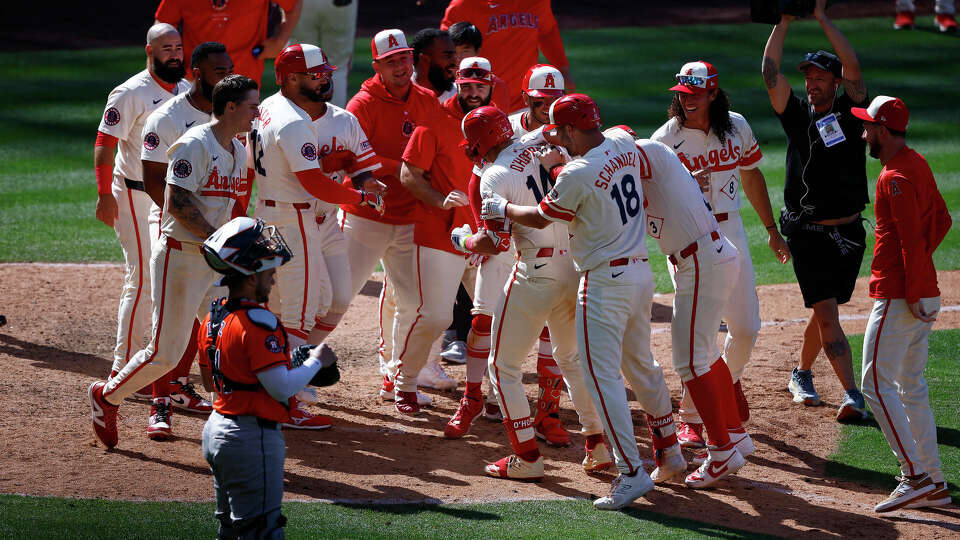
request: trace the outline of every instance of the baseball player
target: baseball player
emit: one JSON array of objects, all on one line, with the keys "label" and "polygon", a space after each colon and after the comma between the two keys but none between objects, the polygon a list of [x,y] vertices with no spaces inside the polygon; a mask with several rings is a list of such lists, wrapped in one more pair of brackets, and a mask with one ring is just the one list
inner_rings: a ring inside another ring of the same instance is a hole
[{"label": "baseball player", "polygon": [[411,41],[414,67],[413,82],[431,91],[441,103],[456,95],[457,89],[454,83],[456,78],[459,63],[456,59],[453,43],[447,31],[434,28],[426,28],[417,32]]},{"label": "baseball player", "polygon": [[[274,310],[279,305],[280,318],[293,344],[298,346],[318,338],[310,335],[317,317],[325,315],[334,299],[342,306],[348,305],[350,271],[343,235],[336,224],[335,213],[339,203],[356,203],[382,209],[381,197],[376,193],[348,188],[324,174],[318,145],[325,144],[329,155],[328,133],[319,134],[314,119],[322,120],[320,127],[330,128],[340,123],[334,116],[343,116],[325,104],[324,96],[330,87],[330,74],[337,68],[330,65],[321,49],[308,43],[288,46],[278,56],[275,63],[276,79],[281,90],[261,103],[259,118],[254,121],[248,150],[250,164],[255,172],[259,191],[255,214],[278,228],[298,255],[297,259],[277,271]],[[291,411],[291,424],[297,427],[319,429],[329,427],[330,419],[309,412],[301,405]],[[366,138],[361,130],[343,138],[344,132],[337,132],[352,150],[358,150]],[[376,164],[358,172],[357,182],[364,180]],[[317,401],[311,391],[298,397],[303,401]],[[366,161],[371,150],[367,149],[357,156]]]},{"label": "baseball player", "polygon": [[[521,225],[512,228],[512,237],[517,251],[517,261],[494,313],[488,367],[498,401],[505,416],[504,422],[514,454],[487,466],[486,472],[495,477],[527,480],[543,478],[543,462],[535,437],[539,418],[530,418],[530,410],[522,384],[522,361],[546,321],[557,335],[555,356],[559,361],[586,436],[586,454],[582,464],[587,472],[607,469],[613,462],[603,441],[603,426],[587,392],[577,354],[574,320],[578,277],[569,253],[569,233],[563,224],[554,223],[541,230]],[[507,116],[496,107],[482,107],[470,113],[463,121],[463,132],[469,146],[467,150],[484,159],[480,191],[485,198],[495,195],[519,204],[536,205],[544,193],[529,181],[540,176],[540,164],[528,145],[514,141]],[[485,224],[489,230],[503,230],[502,224]]]},{"label": "baseball player", "polygon": [[339,69],[332,74],[332,103],[343,109],[349,96],[348,85],[348,76],[352,65],[359,0],[303,0],[300,17],[291,35],[291,42],[298,43],[318,44],[327,55],[331,64],[336,65]]},{"label": "baseball player", "polygon": [[[458,65],[467,57],[482,57],[481,48],[483,37],[479,29],[467,20],[452,24],[448,29],[449,35],[454,44],[456,61]],[[492,96],[492,102],[506,105],[512,101],[507,83],[494,73],[493,78],[494,82]]]},{"label": "baseball player", "polygon": [[[212,109],[212,92],[215,84],[232,72],[233,65],[223,45],[215,42],[207,42],[198,45],[191,55],[191,68],[194,72],[193,83],[189,91],[178,95],[151,113],[145,121],[142,132],[143,143],[140,152],[144,189],[153,201],[149,217],[150,239],[158,239],[168,164],[166,155],[171,145],[191,127],[210,122]],[[197,355],[196,342],[191,340],[177,367],[167,375],[154,382],[151,414],[147,432],[148,438],[160,440],[168,438],[172,435],[172,406],[191,412],[208,413],[212,410],[211,404],[200,396],[189,381],[189,369]],[[199,328],[199,321],[195,321],[194,335]]]},{"label": "baseball player", "polygon": [[876,237],[868,294],[875,299],[864,336],[862,382],[863,392],[881,429],[900,465],[899,485],[888,498],[876,506],[876,512],[887,512],[903,507],[912,508],[942,506],[951,502],[938,453],[936,424],[930,408],[927,386],[923,376],[928,354],[928,337],[940,307],[940,295],[932,254],[949,230],[952,220],[925,158],[906,145],[905,135],[910,115],[901,99],[878,95],[867,108],[852,108],[851,113],[864,121],[863,138],[869,146],[869,153],[883,164],[875,193]]},{"label": "baseball player", "polygon": [[[711,206],[703,196],[700,186],[669,147],[656,141],[638,140],[635,145],[647,169],[642,177],[647,232],[654,238],[670,262],[676,289],[671,326],[673,364],[690,397],[701,413],[709,439],[706,453],[695,457],[694,462],[700,468],[686,477],[685,483],[692,488],[707,488],[745,465],[745,457],[754,452],[754,444],[741,424],[730,372],[720,355],[716,341],[716,330],[720,322],[720,314],[730,294],[729,284],[739,270],[738,251],[718,230]],[[617,139],[636,138],[631,129],[618,126],[605,132],[606,136]],[[630,206],[624,203],[620,216],[629,216]]]},{"label": "baseball player", "polygon": [[277,268],[291,259],[292,254],[275,228],[246,217],[238,217],[227,223],[203,242],[202,251],[208,265],[222,276],[218,282],[229,287],[229,295],[214,302],[196,338],[210,363],[209,379],[217,393],[215,410],[204,425],[201,448],[213,474],[216,497],[215,515],[219,523],[218,538],[282,538],[285,519],[281,513],[285,443],[279,424],[285,421],[295,393],[306,384],[333,384],[340,378],[335,357],[327,347],[295,349],[292,357],[286,334],[278,319],[265,307]]},{"label": "baseball player", "polygon": [[245,166],[245,148],[234,136],[249,130],[258,113],[259,96],[257,84],[245,76],[231,75],[218,82],[213,91],[213,121],[193,127],[172,145],[169,151],[168,186],[160,224],[161,236],[153,246],[150,262],[152,287],[153,333],[146,348],[137,352],[118,374],[105,382],[95,381],[88,389],[94,430],[98,439],[109,448],[116,446],[118,439],[116,420],[119,403],[128,395],[168,373],[182,356],[192,338],[190,331],[195,319],[206,314],[216,275],[203,262],[199,247],[201,241],[230,219],[236,199],[247,196],[250,176]]},{"label": "baseball player", "polygon": [[[355,115],[382,165],[374,174],[388,187],[383,195],[384,209],[382,214],[369,206],[353,204],[341,204],[340,225],[346,237],[352,285],[350,300],[358,293],[380,259],[386,272],[385,283],[381,297],[379,316],[381,341],[380,352],[380,368],[384,378],[380,394],[383,399],[393,400],[395,391],[392,381],[387,377],[387,365],[393,354],[394,337],[397,333],[394,291],[415,291],[417,278],[408,271],[414,255],[413,228],[416,200],[400,183],[400,160],[409,139],[418,125],[422,125],[444,113],[433,94],[412,83],[412,57],[403,32],[395,28],[376,33],[371,43],[375,75],[364,82],[360,90],[348,103],[347,110]],[[334,328],[344,315],[331,309],[319,322],[329,329]],[[425,404],[429,397],[418,393],[418,402]]]},{"label": "baseball player", "polygon": [[518,139],[538,129],[549,122],[548,113],[551,104],[564,95],[565,91],[564,79],[562,73],[556,68],[548,64],[535,64],[529,68],[524,76],[522,84],[522,98],[525,109],[510,115],[510,123],[514,130],[514,138]]},{"label": "baseball player", "polygon": [[659,467],[653,473],[659,482],[687,469],[677,444],[670,400],[662,370],[650,354],[650,313],[654,286],[644,238],[645,226],[640,179],[651,174],[650,164],[631,139],[605,137],[599,128],[601,122],[597,104],[585,94],[570,94],[552,103],[545,131],[557,130],[555,138],[571,155],[582,156],[563,167],[552,190],[535,206],[519,206],[497,196],[483,200],[483,219],[509,218],[515,224],[541,229],[555,221],[568,223],[572,259],[580,277],[576,318],[577,340],[584,379],[611,443],[619,476],[613,481],[609,495],[593,501],[597,509],[619,509],[653,489],[655,483],[642,467],[620,370],[626,375],[648,417]]},{"label": "baseball player", "polygon": [[150,281],[146,271],[151,243],[147,224],[151,201],[144,189],[139,160],[142,127],[148,115],[166,101],[189,88],[189,83],[183,80],[183,52],[179,33],[169,24],[157,24],[150,28],[146,37],[147,68],[133,76],[110,92],[98,130],[94,151],[94,167],[98,192],[96,218],[114,228],[124,253],[126,271],[119,309],[117,337],[112,372],[121,370],[142,342],[149,327],[149,311]]},{"label": "baseball player", "polygon": [[[740,215],[741,203],[740,184],[768,232],[768,244],[781,263],[789,261],[789,251],[776,226],[764,177],[758,166],[763,162],[763,155],[750,126],[742,115],[729,110],[728,96],[719,86],[719,75],[713,65],[703,61],[685,63],[676,76],[678,83],[669,90],[675,93],[669,109],[670,119],[652,135],[651,139],[671,146],[683,164],[700,182],[703,196],[710,204],[721,234],[737,247],[740,270],[724,288],[730,291],[729,298],[721,313],[728,329],[722,356],[729,367],[734,384],[741,421],[749,420],[749,408],[740,379],[757,338],[761,325],[755,277],[747,238]],[[703,447],[703,424],[690,397],[685,392],[680,405],[677,433],[682,446],[698,448]],[[673,265],[667,265],[673,279]]]}]

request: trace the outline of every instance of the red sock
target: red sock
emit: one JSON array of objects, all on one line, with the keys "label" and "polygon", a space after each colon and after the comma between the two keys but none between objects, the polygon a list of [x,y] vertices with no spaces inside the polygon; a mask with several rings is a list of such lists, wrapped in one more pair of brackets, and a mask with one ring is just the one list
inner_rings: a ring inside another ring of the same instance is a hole
[{"label": "red sock", "polygon": [[724,446],[730,442],[729,434],[727,428],[727,419],[722,398],[715,390],[716,386],[714,382],[715,370],[711,369],[709,372],[684,383],[703,421],[708,437],[708,444],[712,446]]},{"label": "red sock", "polygon": [[725,361],[720,357],[711,367],[711,372],[713,375],[713,381],[716,386],[715,391],[720,397],[723,404],[726,420],[728,430],[734,430],[742,427],[731,374]]},{"label": "red sock", "polygon": [[603,443],[603,436],[602,432],[597,434],[593,434],[586,437],[586,442],[585,446],[587,450],[592,450],[599,444]]},{"label": "red sock", "polygon": [[466,387],[464,395],[469,397],[478,399],[482,399],[482,382],[470,382],[466,382]]}]

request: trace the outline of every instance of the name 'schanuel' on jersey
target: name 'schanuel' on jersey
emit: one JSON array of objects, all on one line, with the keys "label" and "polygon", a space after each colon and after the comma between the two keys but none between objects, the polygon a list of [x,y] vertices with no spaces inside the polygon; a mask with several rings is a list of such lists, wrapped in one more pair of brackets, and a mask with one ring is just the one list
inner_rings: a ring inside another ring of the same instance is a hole
[{"label": "name 'schanuel' on jersey", "polygon": [[622,153],[612,158],[603,166],[602,170],[598,175],[599,178],[596,183],[597,186],[607,190],[609,184],[612,180],[613,175],[619,170],[628,166],[637,167],[640,171],[642,179],[651,178],[651,169],[646,159],[645,155],[641,155],[642,151],[638,149],[638,152],[628,152]]}]

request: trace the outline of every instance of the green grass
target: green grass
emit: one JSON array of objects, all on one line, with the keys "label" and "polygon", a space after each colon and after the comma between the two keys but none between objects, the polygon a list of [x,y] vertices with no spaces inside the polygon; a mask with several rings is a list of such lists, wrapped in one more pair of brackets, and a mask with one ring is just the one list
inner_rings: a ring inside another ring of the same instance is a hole
[{"label": "green grass", "polygon": [[[604,538],[650,537],[669,539],[706,538],[761,538],[757,535],[724,527],[632,509],[622,512],[595,511],[588,500],[457,505],[353,505],[318,503],[285,503],[283,511],[289,520],[285,531],[288,538],[363,538],[374,539],[421,538],[432,539],[465,538]],[[216,534],[213,503],[137,502],[48,498],[0,495],[0,538],[36,539],[114,539],[213,538]]]},{"label": "green grass", "polygon": [[[952,498],[960,498],[960,487],[956,483],[956,473],[960,468],[960,402],[957,398],[957,390],[960,386],[960,375],[956,368],[956,352],[960,346],[960,330],[939,330],[932,333],[929,340],[929,355],[925,376],[929,389],[930,402],[938,428],[938,439],[942,469],[946,475]],[[839,476],[874,486],[893,489],[896,483],[893,477],[900,474],[899,465],[879,427],[872,417],[861,425],[844,425],[838,449],[827,464],[827,473],[832,476]],[[864,335],[848,336],[854,359],[854,368],[858,382],[861,375],[861,354]]]},{"label": "green grass", "polygon": [[[92,171],[92,144],[107,91],[144,66],[141,47],[116,49],[0,54],[0,158],[5,165],[0,171],[0,261],[121,261],[121,252],[112,231],[95,220],[93,213],[96,196]],[[563,36],[579,89],[597,98],[606,124],[629,123],[641,134],[649,134],[664,121],[674,72],[687,60],[703,58],[715,63],[736,110],[749,118],[767,158],[763,166],[775,212],[782,204],[784,136],[770,106],[758,71],[768,26],[749,24],[646,28],[618,28],[564,31]],[[960,72],[951,68],[949,60],[960,56],[960,39],[924,32],[891,32],[887,17],[875,19],[845,20],[836,22],[856,48],[871,94],[897,95],[905,100],[913,114],[908,142],[927,157],[956,220],[960,206],[960,111],[955,106],[955,93],[960,84]],[[766,233],[749,204],[743,211],[759,284],[793,281],[792,266],[778,264],[766,245]],[[802,84],[801,76],[792,67],[804,51],[830,47],[817,24],[808,21],[793,25],[786,45],[784,71],[795,85]],[[960,269],[960,231],[953,229],[934,257],[939,269]],[[372,74],[367,36],[357,39],[351,91]],[[660,291],[670,290],[664,260],[651,239],[649,245]],[[880,165],[875,159],[867,159],[871,196]],[[874,235],[868,234],[869,246],[860,274],[868,273]],[[264,97],[276,91],[271,77],[265,77]],[[273,73],[270,61],[265,73]],[[872,207],[865,214],[872,219]]]}]

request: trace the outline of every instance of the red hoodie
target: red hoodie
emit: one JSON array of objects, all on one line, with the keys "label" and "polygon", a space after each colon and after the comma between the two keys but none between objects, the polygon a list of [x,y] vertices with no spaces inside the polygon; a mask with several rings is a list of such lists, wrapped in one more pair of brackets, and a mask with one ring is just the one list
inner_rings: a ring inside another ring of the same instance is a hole
[{"label": "red hoodie", "polygon": [[387,175],[381,179],[388,187],[384,195],[385,213],[381,216],[371,207],[346,204],[341,206],[344,211],[371,220],[396,225],[411,224],[415,221],[416,200],[401,184],[396,174],[405,148],[409,139],[418,125],[425,125],[445,114],[433,93],[415,84],[411,84],[411,90],[405,101],[395,97],[388,92],[379,75],[375,75],[363,83],[360,90],[348,103],[346,109],[357,117],[374,150],[379,158]]}]

